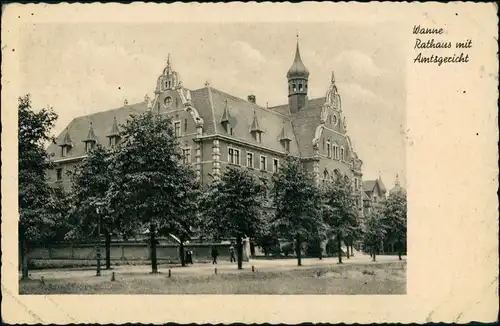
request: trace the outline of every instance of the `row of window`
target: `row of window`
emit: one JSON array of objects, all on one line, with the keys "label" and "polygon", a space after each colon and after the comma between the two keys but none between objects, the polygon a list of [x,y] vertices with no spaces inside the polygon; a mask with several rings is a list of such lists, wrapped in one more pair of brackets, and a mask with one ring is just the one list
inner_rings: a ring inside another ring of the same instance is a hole
[{"label": "row of window", "polygon": [[345,150],[343,146],[339,147],[338,145],[334,144],[333,145],[329,142],[326,143],[327,157],[329,158],[333,158],[337,160],[340,160],[345,161]]},{"label": "row of window", "polygon": [[[174,121],[174,133],[176,137],[180,137],[182,135],[181,130],[181,121]],[[184,133],[186,133],[188,128],[188,124],[187,119],[184,119]]]},{"label": "row of window", "polygon": [[[228,161],[230,164],[241,165],[240,156],[240,150],[233,148],[228,148]],[[246,166],[250,168],[255,168],[254,163],[254,153],[250,152],[246,152]],[[259,165],[259,169],[263,171],[267,171],[267,157],[264,155],[260,155]],[[273,163],[272,172],[274,173],[278,172],[279,166],[279,159],[273,157]]]}]

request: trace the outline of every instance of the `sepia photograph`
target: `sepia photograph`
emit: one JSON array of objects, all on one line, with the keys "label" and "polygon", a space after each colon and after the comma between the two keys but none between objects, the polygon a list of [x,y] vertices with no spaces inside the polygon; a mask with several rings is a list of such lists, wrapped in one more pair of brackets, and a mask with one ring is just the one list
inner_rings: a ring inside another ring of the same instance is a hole
[{"label": "sepia photograph", "polygon": [[226,3],[132,3],[44,4],[7,4],[2,9],[2,319],[9,323],[43,324],[110,323],[294,324],[301,323],[407,323],[493,321],[498,319],[498,12],[493,3],[382,3],[378,2]]},{"label": "sepia photograph", "polygon": [[[407,216],[405,182],[405,51],[398,48],[398,38],[390,24],[359,26],[342,23],[308,24],[267,23],[253,24],[178,24],[58,24],[37,26],[22,39],[20,73],[26,94],[19,95],[19,168],[20,214],[19,238],[20,294],[96,293],[135,294],[142,293],[183,294],[406,294],[406,224]],[[331,36],[327,39],[316,37],[324,33]]]}]

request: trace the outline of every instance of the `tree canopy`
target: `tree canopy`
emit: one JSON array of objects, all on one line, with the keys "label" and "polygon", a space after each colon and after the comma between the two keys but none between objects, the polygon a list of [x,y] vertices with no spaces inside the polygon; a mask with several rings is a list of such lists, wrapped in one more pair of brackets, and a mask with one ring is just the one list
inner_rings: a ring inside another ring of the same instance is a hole
[{"label": "tree canopy", "polygon": [[298,265],[301,265],[301,245],[303,241],[309,237],[315,237],[323,226],[321,215],[321,197],[319,189],[316,185],[314,175],[305,171],[300,160],[294,158],[288,157],[281,166],[278,172],[273,175],[273,187],[272,194],[276,211],[272,223],[276,228],[280,236],[285,237],[296,242],[295,248],[297,253],[298,261]]},{"label": "tree canopy", "polygon": [[236,168],[228,167],[219,180],[214,180],[208,187],[202,201],[203,222],[205,226],[204,230],[216,239],[227,238],[237,238],[238,262],[238,267],[241,268],[241,263],[242,259],[241,254],[241,239],[247,237],[255,237],[261,225],[265,221],[262,219],[263,213],[263,206],[266,194],[265,187],[259,179],[251,174],[246,170]]}]

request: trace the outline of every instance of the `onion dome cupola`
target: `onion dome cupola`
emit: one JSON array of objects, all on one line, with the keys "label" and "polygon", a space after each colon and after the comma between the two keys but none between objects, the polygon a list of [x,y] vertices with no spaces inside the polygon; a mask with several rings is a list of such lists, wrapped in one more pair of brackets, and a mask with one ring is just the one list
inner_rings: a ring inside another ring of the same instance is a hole
[{"label": "onion dome cupola", "polygon": [[97,144],[98,140],[95,134],[92,124],[92,122],[90,122],[90,125],[87,137],[82,141],[85,143],[85,148],[86,152],[89,152],[94,149],[96,144]]},{"label": "onion dome cupola", "polygon": [[162,73],[158,78],[156,90],[156,93],[158,93],[166,90],[170,90],[180,88],[182,84],[179,73],[173,70],[170,61],[170,54],[168,54],[167,62],[165,67]]},{"label": "onion dome cupola", "polygon": [[73,143],[70,137],[69,130],[70,129],[66,128],[66,132],[64,138],[63,137],[63,142],[59,145],[61,148],[62,157],[66,157],[69,153],[69,152],[73,147]]},{"label": "onion dome cupola", "polygon": [[262,140],[262,136],[263,130],[261,129],[259,121],[255,110],[254,109],[253,119],[250,130],[251,133],[253,138],[258,142],[260,143]]},{"label": "onion dome cupola", "polygon": [[291,67],[287,73],[289,105],[291,113],[295,113],[302,109],[306,107],[307,103],[308,82],[309,72],[302,61],[299,46],[299,42],[297,38],[297,43],[295,57]]},{"label": "onion dome cupola", "polygon": [[279,140],[281,144],[288,153],[290,150],[290,143],[292,139],[291,138],[289,134],[288,128],[286,126],[284,122],[283,122],[281,131],[279,135]]},{"label": "onion dome cupola", "polygon": [[109,134],[107,136],[109,139],[109,144],[112,148],[116,146],[118,143],[120,139],[120,133],[116,117],[114,117],[113,123]]},{"label": "onion dome cupola", "polygon": [[405,189],[401,187],[399,180],[399,178],[397,174],[396,177],[395,186],[390,190],[389,195],[396,195],[403,194],[405,193]]}]

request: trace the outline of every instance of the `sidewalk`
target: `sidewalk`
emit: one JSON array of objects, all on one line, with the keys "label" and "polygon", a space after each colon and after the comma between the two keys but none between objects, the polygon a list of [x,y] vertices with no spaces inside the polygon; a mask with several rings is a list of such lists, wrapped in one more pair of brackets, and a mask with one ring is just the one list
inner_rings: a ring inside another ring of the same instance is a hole
[{"label": "sidewalk", "polygon": [[[297,266],[297,259],[252,259],[248,262],[243,262],[243,270],[251,270],[253,265],[257,272],[271,272],[331,266],[336,266],[338,263],[338,257],[331,257],[320,260],[317,258],[308,258],[302,259],[302,267]],[[178,264],[172,265],[158,265],[158,269],[161,274],[168,274],[168,270],[171,270],[172,275],[193,276],[211,275],[215,273],[215,267],[218,274],[236,273],[241,272],[237,268],[237,264],[226,261],[222,261],[215,265],[208,263],[200,263],[183,267]],[[90,278],[95,277],[96,271],[95,267],[91,268],[90,267],[78,269],[54,269],[36,270],[30,271],[30,279],[39,279],[43,276],[45,280],[53,279],[62,280],[67,279]],[[126,276],[141,275],[150,275],[152,266],[148,265],[131,266],[123,265],[121,266],[113,266],[111,270],[101,269],[101,277],[105,278],[109,278],[114,271],[116,275]],[[377,262],[373,263],[369,255],[358,255],[348,259],[343,256],[342,260],[345,265],[352,264],[358,264],[398,262],[398,256],[377,256]],[[406,261],[406,257],[403,257],[403,261]]]}]

